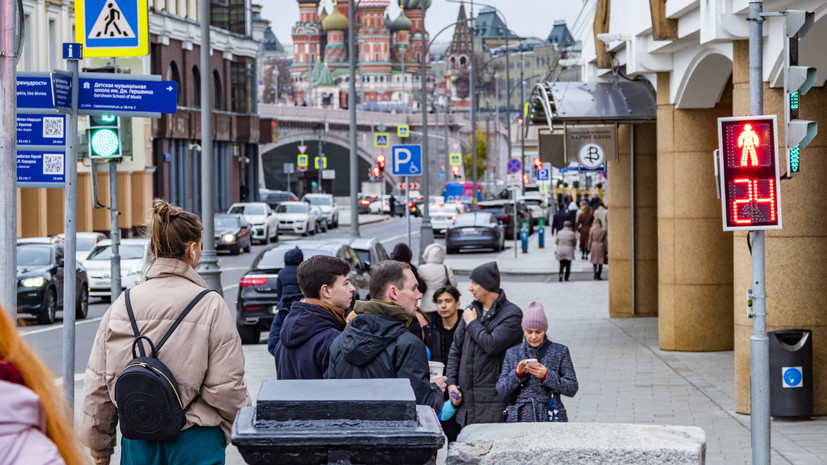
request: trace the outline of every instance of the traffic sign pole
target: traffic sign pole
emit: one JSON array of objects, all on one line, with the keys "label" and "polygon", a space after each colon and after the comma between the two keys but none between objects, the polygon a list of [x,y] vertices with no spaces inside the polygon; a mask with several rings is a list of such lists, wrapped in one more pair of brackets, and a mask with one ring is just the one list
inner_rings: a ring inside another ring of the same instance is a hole
[{"label": "traffic sign pole", "polygon": [[17,1],[1,1],[0,7],[0,80],[4,85],[0,86],[0,103],[3,109],[0,113],[0,171],[4,179],[0,183],[0,218],[3,218],[4,224],[0,229],[0,261],[3,265],[0,269],[0,304],[15,322],[17,315],[16,241],[17,235],[17,210],[16,197],[17,193],[16,172],[16,117],[17,101],[15,88],[7,84],[17,80],[17,62],[19,58],[19,43],[17,19],[24,12],[17,12]]},{"label": "traffic sign pole", "polygon": [[409,176],[404,176],[405,188],[405,203],[404,208],[406,221],[407,233],[407,246],[412,247],[410,212],[409,201],[410,203],[410,185]]}]

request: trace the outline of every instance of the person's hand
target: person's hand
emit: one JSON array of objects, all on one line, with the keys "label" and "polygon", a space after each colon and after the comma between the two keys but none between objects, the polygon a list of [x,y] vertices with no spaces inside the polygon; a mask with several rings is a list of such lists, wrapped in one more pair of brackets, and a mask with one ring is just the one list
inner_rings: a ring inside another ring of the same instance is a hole
[{"label": "person's hand", "polygon": [[533,365],[527,365],[527,371],[531,374],[539,379],[543,379],[546,375],[548,370],[543,364],[538,363]]},{"label": "person's hand", "polygon": [[463,315],[463,319],[467,326],[470,322],[478,318],[476,309],[473,307],[469,307],[464,310]]},{"label": "person's hand", "polygon": [[518,363],[518,364],[516,368],[516,373],[522,376],[526,373],[528,364],[527,366],[526,361],[527,360],[523,360]]},{"label": "person's hand", "polygon": [[110,463],[111,456],[107,457],[93,457],[95,465],[109,465]]},{"label": "person's hand", "polygon": [[448,385],[449,396],[451,401],[454,406],[458,406],[462,401],[462,394],[456,385]]},{"label": "person's hand", "polygon": [[445,392],[447,380],[447,376],[441,376],[437,377],[432,377],[430,380],[431,383],[435,384],[440,388],[443,393]]}]

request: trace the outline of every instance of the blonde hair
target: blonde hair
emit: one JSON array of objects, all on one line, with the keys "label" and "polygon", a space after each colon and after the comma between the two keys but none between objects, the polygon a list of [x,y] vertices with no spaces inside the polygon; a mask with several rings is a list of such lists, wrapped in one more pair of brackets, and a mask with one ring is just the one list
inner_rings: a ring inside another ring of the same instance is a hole
[{"label": "blonde hair", "polygon": [[180,259],[185,257],[187,248],[191,242],[198,243],[202,236],[203,225],[199,217],[161,199],[157,198],[153,200],[152,214],[148,225],[150,240],[150,251],[154,258],[171,258]]},{"label": "blonde hair", "polygon": [[584,202],[580,210],[580,213],[583,214],[590,214],[592,211],[591,207],[586,203]]},{"label": "blonde hair", "polygon": [[594,218],[593,227],[594,229],[598,229],[603,227],[602,221],[601,220],[596,218],[595,220]]},{"label": "blonde hair", "polygon": [[[30,389],[38,396],[44,412],[46,428],[46,435],[55,445],[67,465],[78,465],[86,463],[75,445],[70,411],[64,399],[63,393],[55,386],[53,375],[40,359],[18,334],[16,326],[8,313],[0,306],[0,363],[9,363],[21,374],[23,381],[23,385]],[[75,382],[72,380],[64,380],[64,382]]]}]

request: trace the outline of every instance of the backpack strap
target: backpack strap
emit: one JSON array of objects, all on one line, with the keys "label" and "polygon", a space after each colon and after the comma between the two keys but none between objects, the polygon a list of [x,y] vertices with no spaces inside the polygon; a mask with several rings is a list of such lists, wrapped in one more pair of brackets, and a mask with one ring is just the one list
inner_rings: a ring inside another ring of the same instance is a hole
[{"label": "backpack strap", "polygon": [[205,289],[198,294],[189,304],[178,317],[170,328],[166,333],[158,344],[155,348],[156,355],[160,351],[162,347],[174,331],[197,303],[207,294],[214,291],[210,289]]},{"label": "backpack strap", "polygon": [[124,292],[127,312],[133,331],[135,338],[135,343],[133,343],[133,355],[134,353],[134,347],[136,342],[141,356],[142,357],[146,356],[142,343],[140,343],[138,339],[142,337],[138,328],[137,324],[131,304],[130,293],[130,289],[126,289],[125,294]]}]

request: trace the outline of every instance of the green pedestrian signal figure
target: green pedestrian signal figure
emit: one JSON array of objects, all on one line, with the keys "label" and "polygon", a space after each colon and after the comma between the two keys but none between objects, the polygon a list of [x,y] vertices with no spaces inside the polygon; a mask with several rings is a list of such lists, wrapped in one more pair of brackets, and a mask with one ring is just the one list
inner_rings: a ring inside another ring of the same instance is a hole
[{"label": "green pedestrian signal figure", "polygon": [[[738,139],[738,148],[743,147],[740,163],[740,166],[758,166],[758,163],[756,149],[760,142],[757,133],[752,128],[750,124],[746,124]],[[749,165],[747,164],[748,158],[750,163]]]}]

